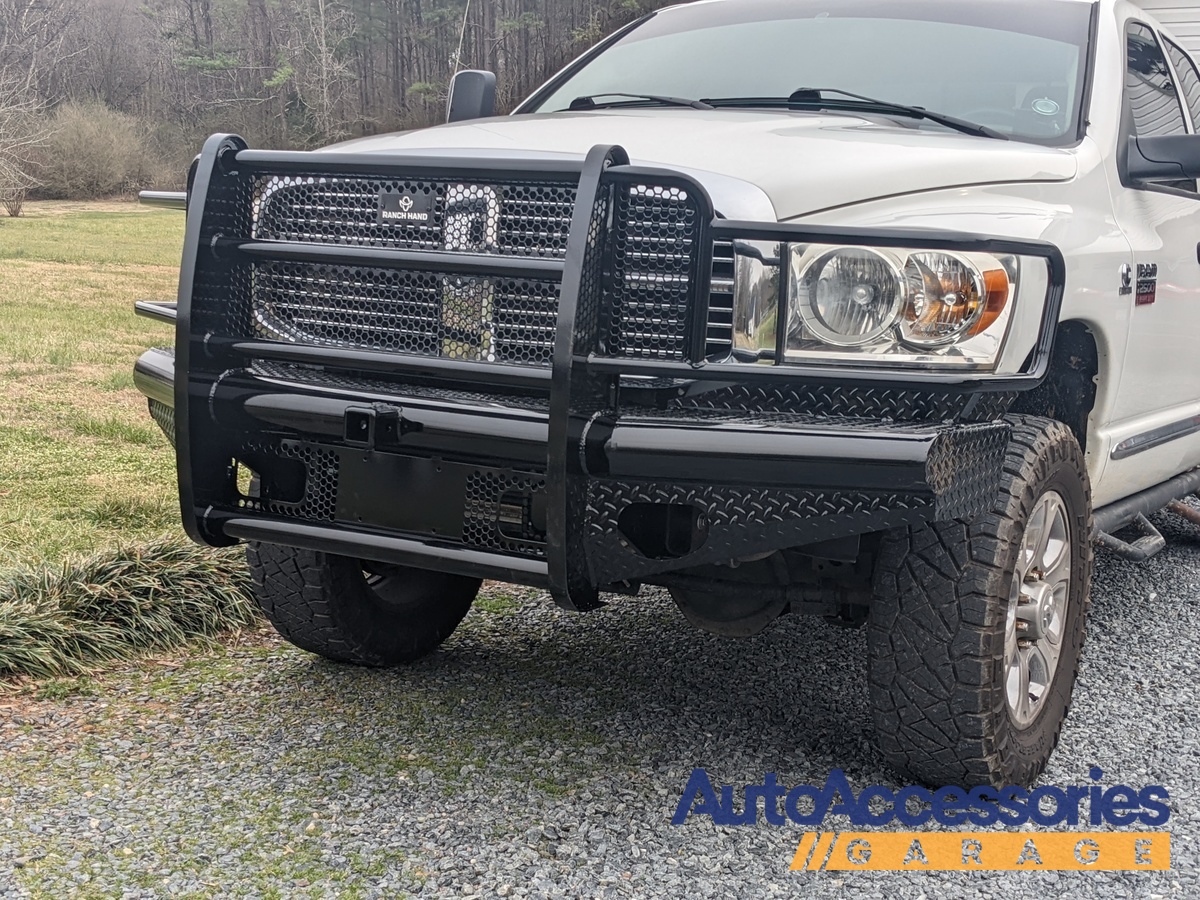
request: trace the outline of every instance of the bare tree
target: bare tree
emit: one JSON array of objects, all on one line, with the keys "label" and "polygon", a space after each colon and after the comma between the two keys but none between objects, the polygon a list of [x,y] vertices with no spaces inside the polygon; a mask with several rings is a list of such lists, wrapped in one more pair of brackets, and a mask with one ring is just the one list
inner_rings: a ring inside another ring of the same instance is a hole
[{"label": "bare tree", "polygon": [[0,0],[0,202],[11,216],[19,215],[26,193],[36,185],[37,154],[47,135],[44,113],[67,35],[79,17],[78,0]]},{"label": "bare tree", "polygon": [[7,76],[0,72],[0,201],[10,216],[19,216],[27,192],[35,185],[36,154],[46,136],[42,118],[42,105],[32,93],[24,79],[18,76]]},{"label": "bare tree", "polygon": [[354,28],[354,22],[349,10],[344,5],[322,0],[308,0],[299,7],[295,37],[290,49],[296,71],[296,90],[312,122],[313,139],[328,143],[346,136],[347,105],[352,93],[353,80],[346,51]]},{"label": "bare tree", "polygon": [[68,34],[80,17],[80,0],[0,0],[0,70],[8,82],[17,81],[17,89],[45,95],[49,83],[53,80],[56,67],[62,58],[62,46]]}]

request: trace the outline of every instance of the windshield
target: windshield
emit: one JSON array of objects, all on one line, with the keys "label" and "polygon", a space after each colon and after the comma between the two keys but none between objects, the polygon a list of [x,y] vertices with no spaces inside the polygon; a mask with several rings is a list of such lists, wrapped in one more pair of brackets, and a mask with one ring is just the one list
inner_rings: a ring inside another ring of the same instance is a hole
[{"label": "windshield", "polygon": [[[518,111],[548,113],[566,110],[577,99],[590,96],[611,106],[655,105],[653,100],[607,98],[612,93],[665,96],[715,101],[786,99],[800,88],[835,88],[965,119],[1018,139],[1059,144],[1076,139],[1086,69],[1092,4],[1068,0],[729,0],[684,7],[651,17],[596,56],[543,89]],[[909,119],[906,127],[941,128],[938,124]],[[829,94],[830,105],[854,102]]]}]

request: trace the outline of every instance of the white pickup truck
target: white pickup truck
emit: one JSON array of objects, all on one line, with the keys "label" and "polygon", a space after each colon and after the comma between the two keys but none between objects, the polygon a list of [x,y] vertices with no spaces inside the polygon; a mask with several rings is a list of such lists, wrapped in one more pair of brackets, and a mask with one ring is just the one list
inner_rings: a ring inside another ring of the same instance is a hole
[{"label": "white pickup truck", "polygon": [[186,245],[178,303],[141,307],[177,325],[175,348],[145,353],[135,371],[155,417],[176,442],[183,522],[195,540],[218,546],[246,542],[264,612],[294,644],[346,663],[395,666],[433,651],[460,623],[484,578],[542,586],[564,607],[583,611],[648,584],[666,587],[691,622],[724,635],[752,636],[789,611],[868,627],[868,680],[881,750],[897,768],[936,784],[1030,783],[1048,762],[1067,714],[1084,638],[1095,541],[1139,559],[1163,547],[1146,516],[1200,489],[1200,73],[1190,56],[1142,10],[1121,0],[707,0],[658,12],[617,33],[558,74],[509,117],[493,117],[495,78],[475,71],[456,77],[446,127],[363,139],[311,153],[253,151],[237,136],[214,135],[191,171]]}]

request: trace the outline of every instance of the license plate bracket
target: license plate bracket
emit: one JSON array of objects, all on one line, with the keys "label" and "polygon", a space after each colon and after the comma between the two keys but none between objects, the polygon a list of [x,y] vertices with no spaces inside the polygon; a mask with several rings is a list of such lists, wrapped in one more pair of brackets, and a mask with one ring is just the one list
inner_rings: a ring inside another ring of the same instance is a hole
[{"label": "license plate bracket", "polygon": [[347,524],[435,536],[458,541],[463,536],[464,506],[468,475],[476,468],[439,459],[411,457],[371,451],[365,452],[339,448],[340,466],[336,519]]}]

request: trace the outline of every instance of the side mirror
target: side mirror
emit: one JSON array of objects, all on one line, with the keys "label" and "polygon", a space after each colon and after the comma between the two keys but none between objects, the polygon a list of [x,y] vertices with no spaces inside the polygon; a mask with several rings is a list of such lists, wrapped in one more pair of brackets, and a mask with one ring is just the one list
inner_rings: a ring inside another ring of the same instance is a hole
[{"label": "side mirror", "polygon": [[1182,181],[1200,178],[1200,135],[1170,135],[1151,137],[1130,137],[1127,166],[1129,178],[1135,182]]},{"label": "side mirror", "polygon": [[494,116],[496,101],[497,76],[491,72],[475,70],[467,70],[456,74],[451,84],[448,105],[447,121],[450,123]]}]

